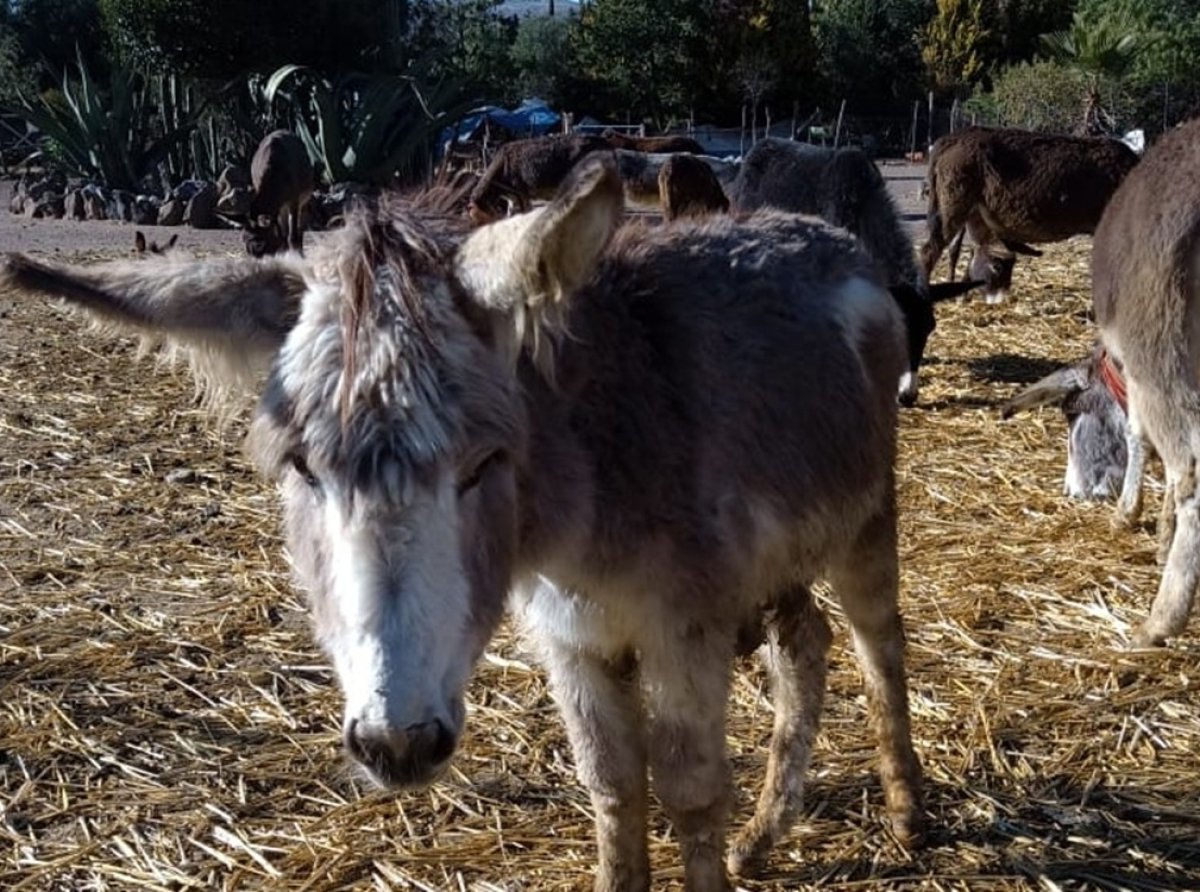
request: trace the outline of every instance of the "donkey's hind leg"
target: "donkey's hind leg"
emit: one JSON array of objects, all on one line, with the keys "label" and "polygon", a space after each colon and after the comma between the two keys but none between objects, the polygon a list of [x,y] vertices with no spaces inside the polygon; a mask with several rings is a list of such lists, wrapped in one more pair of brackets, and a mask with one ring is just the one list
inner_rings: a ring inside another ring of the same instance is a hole
[{"label": "donkey's hind leg", "polygon": [[905,637],[898,607],[898,566],[895,515],[890,509],[869,522],[845,557],[830,568],[830,580],[845,612],[864,677],[871,723],[879,741],[881,760],[881,775],[886,802],[895,836],[907,847],[921,843],[924,820],[921,790],[921,767],[912,745],[904,664]]},{"label": "donkey's hind leg", "polygon": [[1173,523],[1161,581],[1148,618],[1135,632],[1132,640],[1135,647],[1149,647],[1161,645],[1167,638],[1179,633],[1186,625],[1200,580],[1200,492],[1198,488],[1196,459],[1191,457],[1182,472],[1168,468],[1168,492],[1173,508]]},{"label": "donkey's hind leg", "polygon": [[783,595],[776,611],[768,623],[767,640],[761,652],[770,673],[775,717],[765,781],[753,817],[737,836],[727,859],[728,870],[734,875],[748,877],[757,874],[764,865],[770,849],[791,826],[802,807],[803,787],[813,741],[818,729],[826,688],[827,654],[832,638],[829,624],[805,587],[799,586]]}]

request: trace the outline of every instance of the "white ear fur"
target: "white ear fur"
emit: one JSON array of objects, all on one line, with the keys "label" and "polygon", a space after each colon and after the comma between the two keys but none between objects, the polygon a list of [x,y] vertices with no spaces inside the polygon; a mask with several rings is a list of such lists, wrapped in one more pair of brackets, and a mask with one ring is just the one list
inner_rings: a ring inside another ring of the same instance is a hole
[{"label": "white ear fur", "polygon": [[459,280],[480,306],[505,313],[513,324],[514,350],[531,337],[535,345],[539,329],[554,328],[553,321],[560,316],[571,294],[581,287],[591,276],[622,216],[624,196],[621,182],[610,153],[594,153],[578,163],[548,206],[479,228],[460,248],[454,267]]}]

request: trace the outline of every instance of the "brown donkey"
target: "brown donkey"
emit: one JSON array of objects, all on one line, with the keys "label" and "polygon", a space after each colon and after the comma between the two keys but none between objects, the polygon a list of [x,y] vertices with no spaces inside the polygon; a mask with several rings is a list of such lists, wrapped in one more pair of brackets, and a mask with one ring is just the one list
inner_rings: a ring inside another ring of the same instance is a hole
[{"label": "brown donkey", "polygon": [[1161,456],[1167,479],[1159,530],[1160,550],[1164,565],[1162,579],[1148,619],[1134,632],[1134,645],[1152,646],[1184,631],[1200,580],[1200,495],[1197,463],[1200,458],[1200,122],[1199,118],[1163,136],[1118,187],[1095,232],[1092,269],[1095,314],[1106,349],[1124,368],[1131,425],[1128,439],[1133,447],[1143,435]]},{"label": "brown donkey", "polygon": [[540,646],[598,822],[599,890],[648,890],[648,772],[677,829],[689,892],[727,890],[725,833],[731,789],[725,742],[726,706],[735,654],[759,646],[771,673],[776,707],[766,780],[755,814],[728,852],[728,868],[752,874],[800,811],[803,778],[822,707],[831,630],[808,588],[820,575],[829,578],[849,620],[881,749],[884,793],[898,837],[914,843],[921,829],[920,767],[910,741],[900,616],[893,466],[896,447],[895,381],[906,363],[902,324],[896,305],[851,237],[816,221],[777,212],[652,228],[620,225],[623,191],[610,156],[596,154],[578,166],[548,206],[467,233],[461,221],[434,221],[384,200],[304,258],[157,260],[71,268],[10,256],[0,280],[65,298],[110,321],[159,334],[195,356],[204,375],[243,371],[249,357],[271,366],[250,436],[251,454],[281,486],[295,575],[310,595],[316,636],[332,660],[345,697],[346,749],[382,785],[405,788],[434,780],[452,757],[464,724],[463,688],[510,600]]}]

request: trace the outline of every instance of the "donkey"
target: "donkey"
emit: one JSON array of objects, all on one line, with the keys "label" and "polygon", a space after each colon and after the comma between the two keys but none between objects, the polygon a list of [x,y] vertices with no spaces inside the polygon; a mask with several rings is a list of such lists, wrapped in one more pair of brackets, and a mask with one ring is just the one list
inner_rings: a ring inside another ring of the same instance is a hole
[{"label": "donkey", "polygon": [[726,212],[729,207],[729,200],[716,173],[703,159],[689,154],[670,155],[662,165],[657,178],[659,196],[664,220],[670,221],[682,216],[699,216]]},{"label": "donkey", "polygon": [[990,303],[1003,303],[1010,288],[1016,255],[1041,256],[1029,243],[1053,242],[1094,231],[1107,202],[1138,161],[1138,155],[1120,140],[1033,133],[1018,129],[971,127],[941,137],[933,146],[928,171],[927,239],[920,252],[925,275],[930,277],[948,242],[951,248],[950,266],[953,277],[964,230],[977,245],[969,275],[986,279],[985,299]]},{"label": "donkey", "polygon": [[830,149],[779,138],[761,139],[746,155],[728,191],[733,212],[743,213],[766,207],[819,216],[857,236],[876,263],[880,275],[891,288],[904,314],[908,344],[909,366],[899,381],[899,399],[904,406],[915,405],[919,395],[919,369],[929,337],[936,328],[934,305],[978,287],[983,282],[945,283],[932,286],[918,269],[912,243],[901,227],[899,216],[879,170],[860,149]]},{"label": "donkey", "polygon": [[315,188],[313,166],[303,141],[292,132],[280,129],[268,134],[260,143],[251,161],[251,177],[253,192],[249,217],[241,226],[246,250],[251,256],[260,257],[287,249],[303,253],[302,213]]},{"label": "donkey", "polygon": [[[435,221],[387,201],[359,211],[311,256],[197,260],[190,266],[147,260],[76,269],[10,256],[0,282],[61,297],[111,321],[161,336],[194,356],[204,374],[245,372],[248,359],[271,364],[248,443],[263,472],[279,479],[295,575],[310,597],[317,639],[331,658],[345,697],[344,746],[377,783],[398,788],[428,783],[447,766],[464,726],[463,687],[511,600],[540,649],[597,817],[599,890],[648,890],[648,770],[679,835],[688,892],[730,889],[726,873],[753,874],[800,811],[803,778],[823,703],[831,630],[809,589],[819,575],[830,579],[852,629],[880,747],[884,793],[898,839],[913,845],[922,833],[921,767],[911,744],[899,608],[894,462],[897,414],[892,388],[906,358],[900,313],[852,238],[815,220],[774,212],[648,227],[622,220],[622,185],[610,156],[595,155],[577,166],[548,206],[468,232],[465,220]],[[723,858],[730,789],[724,726],[734,657],[759,646],[771,671],[776,708],[766,780],[755,814]]]},{"label": "donkey", "polygon": [[521,212],[528,211],[533,200],[551,198],[572,168],[585,156],[594,152],[611,152],[611,145],[601,137],[576,134],[552,135],[516,140],[501,145],[469,196],[468,216],[477,224],[493,222],[515,210]]},{"label": "donkey", "polygon": [[1094,310],[1102,341],[1109,352],[1124,366],[1129,407],[1144,435],[1161,457],[1165,473],[1164,507],[1159,532],[1160,544],[1166,544],[1163,574],[1148,618],[1132,635],[1135,646],[1155,646],[1184,631],[1200,580],[1200,492],[1197,488],[1197,462],[1200,457],[1200,239],[1200,119],[1196,119],[1162,136],[1116,190],[1095,232],[1092,265]]},{"label": "donkey", "polygon": [[172,234],[168,241],[161,245],[155,240],[147,240],[143,232],[139,230],[135,232],[134,246],[132,250],[133,255],[139,257],[150,255],[162,255],[176,248],[178,240],[178,233]]},{"label": "donkey", "polygon": [[1123,373],[1099,343],[1087,358],[1050,374],[1021,391],[1002,408],[1002,417],[1007,419],[1019,412],[1046,405],[1056,405],[1062,410],[1068,425],[1067,460],[1063,489],[1067,497],[1094,500],[1108,499],[1119,493],[1117,520],[1122,524],[1132,524],[1140,515],[1142,506],[1145,454],[1144,440],[1136,416],[1129,412]]}]

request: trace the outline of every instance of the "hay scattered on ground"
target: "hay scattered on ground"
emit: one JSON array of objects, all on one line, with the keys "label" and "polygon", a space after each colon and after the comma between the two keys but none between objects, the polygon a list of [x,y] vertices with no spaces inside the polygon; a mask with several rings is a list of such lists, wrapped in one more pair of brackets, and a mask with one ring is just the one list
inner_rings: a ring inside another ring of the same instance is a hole
[{"label": "hay scattered on ground", "polygon": [[[253,476],[240,454],[240,426],[214,434],[183,373],[157,373],[152,362],[133,363],[133,344],[94,336],[61,310],[0,299],[0,887],[12,890],[143,889],[278,889],[561,890],[587,888],[594,863],[588,800],[571,773],[568,747],[540,670],[507,630],[496,641],[470,689],[470,733],[450,778],[423,794],[384,797],[359,785],[338,751],[340,702],[331,673],[309,639],[303,602],[288,585],[273,492]],[[925,765],[934,834],[929,848],[909,856],[886,834],[858,671],[840,630],[803,823],[774,857],[768,878],[750,889],[1200,889],[1200,632],[1157,653],[1122,651],[1125,634],[1146,612],[1157,580],[1152,526],[1115,532],[1111,505],[1070,503],[1061,495],[1065,428],[1050,409],[1002,423],[997,407],[1020,387],[1088,350],[1087,241],[1051,248],[1041,261],[1019,263],[1015,303],[995,308],[970,299],[944,308],[930,346],[920,409],[904,412],[900,469],[904,590],[915,737]],[[738,819],[747,817],[762,774],[769,723],[763,675],[749,662],[738,674],[729,737],[736,774]],[[657,888],[678,885],[682,873],[668,824],[656,810],[651,831]],[[1153,518],[1159,491],[1152,486],[1146,518]]]}]

